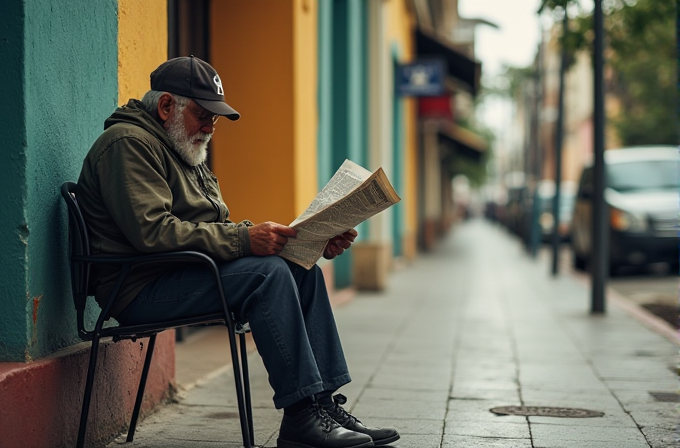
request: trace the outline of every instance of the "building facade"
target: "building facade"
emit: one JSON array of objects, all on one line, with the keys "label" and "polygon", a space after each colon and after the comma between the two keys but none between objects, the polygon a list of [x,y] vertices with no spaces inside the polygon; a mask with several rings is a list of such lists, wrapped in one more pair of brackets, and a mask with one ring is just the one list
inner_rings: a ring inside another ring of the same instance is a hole
[{"label": "building facade", "polygon": [[[480,67],[472,58],[442,44],[438,33],[455,25],[455,19],[428,30],[429,42],[417,45],[427,21],[450,3],[409,0],[258,0],[250,2],[189,0],[6,0],[0,19],[0,96],[5,101],[0,120],[4,144],[0,169],[2,225],[0,267],[0,447],[57,447],[74,445],[87,361],[87,350],[78,340],[69,282],[66,233],[67,217],[58,189],[65,180],[77,181],[83,158],[102,129],[104,120],[118,106],[147,92],[150,72],[168,57],[193,54],[209,61],[220,72],[228,101],[243,115],[239,122],[218,121],[210,153],[211,168],[217,175],[234,220],[290,222],[301,213],[346,157],[373,171],[382,166],[403,201],[358,227],[361,236],[350,251],[332,262],[320,261],[331,290],[383,289],[396,260],[409,260],[434,244],[450,220],[451,174],[441,168],[441,154],[477,143],[421,116],[418,99],[395,94],[395,75],[401,65],[423,56],[448,58],[447,78],[477,83]],[[126,426],[144,353],[145,341],[105,344],[106,369],[98,369],[87,440],[108,440]],[[147,411],[174,394],[174,335],[168,332],[158,339],[144,407]],[[472,66],[477,72],[466,76],[458,65]],[[459,88],[449,87],[449,97]]]}]

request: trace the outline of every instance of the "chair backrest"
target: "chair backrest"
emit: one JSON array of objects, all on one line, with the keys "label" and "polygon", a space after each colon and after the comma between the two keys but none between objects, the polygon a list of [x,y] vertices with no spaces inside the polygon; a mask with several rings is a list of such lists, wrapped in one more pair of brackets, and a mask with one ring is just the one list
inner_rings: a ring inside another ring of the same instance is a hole
[{"label": "chair backrest", "polygon": [[76,195],[78,188],[75,182],[64,182],[61,187],[61,194],[67,206],[68,212],[68,240],[72,295],[77,314],[77,323],[80,336],[86,340],[90,337],[84,325],[84,313],[87,301],[90,269],[90,263],[81,259],[90,255],[90,249],[88,233],[84,218],[78,204]]}]

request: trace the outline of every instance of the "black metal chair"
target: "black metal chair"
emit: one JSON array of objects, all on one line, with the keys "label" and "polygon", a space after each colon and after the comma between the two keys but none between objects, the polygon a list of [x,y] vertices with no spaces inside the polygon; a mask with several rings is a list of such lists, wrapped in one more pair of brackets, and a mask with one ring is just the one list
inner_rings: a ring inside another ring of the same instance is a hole
[{"label": "black metal chair", "polygon": [[[78,332],[81,339],[92,342],[77,443],[77,448],[83,448],[85,440],[87,422],[100,339],[110,337],[116,342],[127,339],[149,338],[148,346],[135,403],[127,436],[127,442],[131,442],[134,436],[157,334],[163,330],[193,325],[223,324],[228,328],[230,346],[239,412],[240,423],[244,447],[252,448],[254,444],[252,413],[245,335],[249,330],[248,325],[238,323],[228,308],[217,266],[211,258],[201,252],[187,251],[169,252],[130,257],[102,255],[91,255],[87,227],[76,198],[77,186],[74,182],[65,182],[61,187],[61,193],[67,205],[69,220],[69,253],[72,293],[77,315]],[[169,263],[201,263],[213,273],[223,305],[223,312],[176,320],[157,322],[141,325],[123,325],[105,328],[104,323],[108,318],[108,314],[126,276],[132,271],[158,262]],[[88,287],[90,267],[97,264],[120,265],[121,270],[112,291],[97,320],[93,330],[85,329],[84,313],[89,292]],[[239,334],[239,345],[237,349],[236,334]]]}]

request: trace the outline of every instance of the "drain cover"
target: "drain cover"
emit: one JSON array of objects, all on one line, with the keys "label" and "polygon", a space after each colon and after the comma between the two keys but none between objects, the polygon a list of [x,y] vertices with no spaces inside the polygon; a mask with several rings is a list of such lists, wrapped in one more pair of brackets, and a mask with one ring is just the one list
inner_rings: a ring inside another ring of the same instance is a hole
[{"label": "drain cover", "polygon": [[603,412],[574,408],[573,408],[538,406],[503,406],[490,409],[491,412],[496,414],[503,415],[534,416],[556,417],[567,418],[581,418],[600,417],[605,416]]},{"label": "drain cover", "polygon": [[673,392],[656,392],[650,391],[649,394],[658,402],[667,402],[680,403],[680,394]]}]

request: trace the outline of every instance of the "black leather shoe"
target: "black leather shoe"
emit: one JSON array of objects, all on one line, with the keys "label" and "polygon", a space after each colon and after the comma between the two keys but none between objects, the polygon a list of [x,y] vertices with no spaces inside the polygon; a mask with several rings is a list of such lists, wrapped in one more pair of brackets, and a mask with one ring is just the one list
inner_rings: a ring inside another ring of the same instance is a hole
[{"label": "black leather shoe", "polygon": [[277,448],[366,448],[375,446],[370,436],[345,429],[331,418],[320,404],[314,402],[309,408],[295,415],[284,415],[281,424],[277,444]]},{"label": "black leather shoe", "polygon": [[395,428],[372,428],[364,426],[361,421],[349,413],[342,407],[347,401],[346,397],[341,394],[336,394],[333,398],[333,406],[330,408],[326,408],[327,413],[339,424],[346,429],[356,432],[368,435],[371,437],[375,446],[384,445],[398,440],[400,436]]}]

